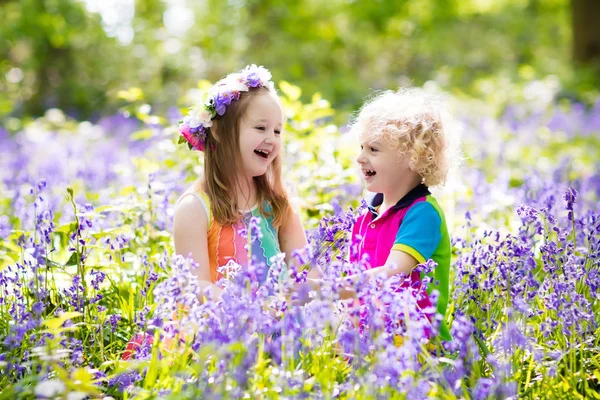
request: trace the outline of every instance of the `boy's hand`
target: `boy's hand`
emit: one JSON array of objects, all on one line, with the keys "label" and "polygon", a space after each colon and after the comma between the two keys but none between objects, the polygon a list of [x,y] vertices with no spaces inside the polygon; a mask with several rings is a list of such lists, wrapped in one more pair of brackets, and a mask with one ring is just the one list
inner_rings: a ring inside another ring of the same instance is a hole
[{"label": "boy's hand", "polygon": [[273,318],[277,319],[281,317],[283,313],[279,308],[281,301],[280,297],[278,299],[276,295],[274,296],[269,296],[266,302],[266,307],[267,307],[265,311],[266,313],[267,314]]},{"label": "boy's hand", "polygon": [[306,304],[312,300],[310,296],[310,292],[314,291],[319,292],[322,284],[322,279],[317,279],[307,278],[306,283],[297,283],[292,287],[291,298],[291,302],[293,305],[300,306]]}]

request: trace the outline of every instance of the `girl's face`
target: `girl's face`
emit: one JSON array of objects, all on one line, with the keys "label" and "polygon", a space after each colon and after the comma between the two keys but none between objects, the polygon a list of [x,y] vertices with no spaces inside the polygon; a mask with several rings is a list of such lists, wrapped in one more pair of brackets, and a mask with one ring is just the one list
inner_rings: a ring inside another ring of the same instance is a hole
[{"label": "girl's face", "polygon": [[243,169],[243,174],[250,178],[264,175],[272,161],[279,155],[281,147],[281,133],[283,125],[283,113],[278,100],[274,94],[270,93],[261,93],[252,99],[248,107],[244,116],[240,122],[240,136],[239,140],[241,160]]},{"label": "girl's face", "polygon": [[384,193],[393,193],[400,186],[404,186],[403,183],[406,179],[412,179],[414,172],[410,170],[408,159],[399,155],[397,150],[392,148],[386,140],[382,138],[374,139],[365,135],[361,135],[360,139],[361,149],[357,161],[361,169],[362,175],[366,182],[366,189],[371,192]]}]

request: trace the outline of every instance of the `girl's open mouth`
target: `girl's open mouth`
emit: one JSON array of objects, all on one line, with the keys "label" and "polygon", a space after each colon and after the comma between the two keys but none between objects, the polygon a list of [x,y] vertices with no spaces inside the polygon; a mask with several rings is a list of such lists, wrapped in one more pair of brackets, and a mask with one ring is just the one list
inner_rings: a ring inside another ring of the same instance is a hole
[{"label": "girl's open mouth", "polygon": [[259,156],[265,159],[267,159],[269,155],[270,152],[266,150],[258,149],[253,151]]}]

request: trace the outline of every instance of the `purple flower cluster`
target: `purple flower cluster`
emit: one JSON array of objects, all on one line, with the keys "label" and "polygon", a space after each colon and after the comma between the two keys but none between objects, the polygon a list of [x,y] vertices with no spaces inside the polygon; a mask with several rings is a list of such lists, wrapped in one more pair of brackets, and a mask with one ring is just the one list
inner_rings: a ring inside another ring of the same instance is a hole
[{"label": "purple flower cluster", "polygon": [[[414,287],[402,276],[358,281],[356,301],[338,301],[344,276],[364,271],[367,260],[347,262],[358,257],[348,232],[364,206],[346,210],[345,205],[357,203],[356,187],[341,179],[329,189],[336,200],[317,216],[318,223],[309,232],[309,246],[295,253],[288,264],[282,254],[271,260],[271,266],[228,264],[220,271],[226,278],[216,283],[223,292],[221,301],[204,301],[207,295],[194,274],[194,262],[174,256],[170,231],[176,194],[184,191],[186,174],[192,175],[197,163],[181,157],[156,126],[149,127],[153,137],[142,140],[131,138],[140,122],[120,116],[103,120],[99,125],[81,124],[57,132],[44,128],[44,118],[15,138],[1,134],[0,203],[0,314],[5,322],[0,325],[0,386],[24,395],[31,378],[44,382],[64,371],[81,376],[84,369],[92,370],[95,387],[104,394],[155,397],[166,395],[194,398],[299,397],[386,398],[400,391],[410,398],[447,397],[486,399],[533,395],[539,397],[560,389],[563,397],[583,397],[597,386],[590,361],[598,358],[597,337],[600,314],[600,174],[582,161],[556,155],[552,163],[528,164],[526,153],[543,160],[546,137],[526,133],[564,111],[522,113],[509,109],[497,120],[467,119],[466,130],[479,143],[501,139],[499,146],[476,146],[461,173],[470,190],[459,193],[453,218],[453,284],[447,320],[454,340],[440,343],[436,331],[440,317],[417,306],[429,282],[423,278],[423,287]],[[573,106],[563,130],[571,136],[593,131],[594,116]],[[141,332],[160,339],[156,343],[145,342],[135,351],[134,362],[117,362],[130,339]],[[305,281],[310,267],[322,272],[325,281],[319,295],[311,291]],[[215,114],[225,110],[236,94],[215,98]],[[258,239],[261,234],[257,221],[249,220],[247,235]],[[244,84],[253,88],[263,78],[249,73]],[[430,261],[418,267],[424,273],[436,266]]]}]

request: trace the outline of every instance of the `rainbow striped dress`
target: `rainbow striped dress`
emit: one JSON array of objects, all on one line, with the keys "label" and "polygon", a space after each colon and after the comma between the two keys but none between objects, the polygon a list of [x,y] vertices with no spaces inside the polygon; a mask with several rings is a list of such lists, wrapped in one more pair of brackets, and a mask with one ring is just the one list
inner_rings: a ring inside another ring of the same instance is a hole
[{"label": "rainbow striped dress", "polygon": [[[209,198],[207,194],[198,190],[185,192],[180,199],[188,195],[192,195],[199,199],[203,206],[208,217],[208,232],[207,237],[211,279],[214,284],[221,276],[217,268],[224,266],[229,262],[233,261],[245,267],[249,266],[249,261],[252,260],[252,264],[257,267],[256,278],[259,282],[264,282],[268,275],[272,257],[280,254],[280,249],[277,230],[273,225],[273,220],[272,216],[261,214],[258,205],[243,213],[242,217],[237,223],[230,225],[221,225],[212,215]],[[266,201],[263,207],[267,213],[272,209]]]}]

